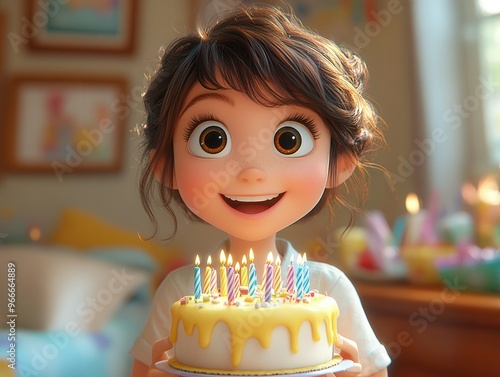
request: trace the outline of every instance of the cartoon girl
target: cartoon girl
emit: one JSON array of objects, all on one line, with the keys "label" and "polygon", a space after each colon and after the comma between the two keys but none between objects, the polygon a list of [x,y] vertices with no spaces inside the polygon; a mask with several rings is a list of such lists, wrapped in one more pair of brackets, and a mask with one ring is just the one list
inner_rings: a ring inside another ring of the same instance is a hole
[{"label": "cartoon girl", "polygon": [[[174,202],[181,206],[189,217],[203,220],[228,234],[227,248],[237,261],[252,248],[255,254],[255,266],[263,266],[269,251],[280,254],[285,269],[291,258],[297,259],[298,253],[288,241],[276,238],[276,232],[301,219],[311,217],[326,205],[340,199],[335,190],[358,168],[362,168],[364,156],[381,137],[377,124],[377,117],[370,104],[363,96],[366,74],[364,63],[357,56],[304,27],[293,14],[268,5],[237,8],[218,22],[198,33],[175,40],[164,52],[159,69],[152,79],[144,97],[146,112],[144,155],[145,166],[140,183],[143,202],[154,222],[151,200],[153,188],[157,188],[162,204],[175,220],[172,208]],[[336,298],[341,314],[338,321],[340,354],[357,362],[354,368],[337,375],[386,376],[389,356],[372,331],[355,290],[345,275],[334,266],[310,261],[311,286]],[[171,272],[158,287],[147,324],[130,351],[135,360],[131,376],[165,376],[153,366],[169,347],[170,305],[183,296],[192,294],[193,280],[192,266]]]}]

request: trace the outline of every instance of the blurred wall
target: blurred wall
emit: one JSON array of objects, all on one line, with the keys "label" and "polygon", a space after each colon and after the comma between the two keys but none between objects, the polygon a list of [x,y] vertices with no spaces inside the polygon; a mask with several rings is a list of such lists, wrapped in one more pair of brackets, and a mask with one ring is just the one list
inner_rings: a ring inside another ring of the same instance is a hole
[{"label": "blurred wall", "polygon": [[[356,50],[366,60],[371,76],[368,91],[386,124],[385,131],[388,148],[377,153],[374,161],[385,167],[396,180],[392,185],[381,172],[371,169],[370,192],[365,209],[382,209],[391,224],[404,210],[404,199],[408,191],[421,191],[419,172],[426,164],[404,171],[404,162],[415,147],[414,141],[419,135],[418,130],[419,120],[416,99],[409,0],[379,0],[377,4],[377,14],[352,29],[352,33],[340,41]],[[54,174],[2,174],[0,181],[0,214],[7,212],[39,224],[44,235],[49,232],[62,209],[69,206],[81,208],[122,227],[148,235],[152,228],[142,208],[137,189],[139,141],[132,128],[144,120],[141,104],[133,101],[133,108],[126,120],[125,154],[122,172],[110,174],[66,174],[61,183]],[[31,52],[24,48],[16,53],[6,41],[4,68],[6,79],[15,74],[34,73],[51,73],[121,75],[127,78],[130,93],[144,86],[144,72],[150,72],[156,65],[159,47],[182,34],[192,19],[191,1],[163,0],[140,0],[139,5],[136,52],[130,56]],[[224,238],[223,234],[206,225],[190,223],[179,218],[179,228],[176,238],[165,246],[176,246],[193,253],[211,249]],[[316,219],[290,227],[280,234],[301,248],[307,247],[313,239],[327,248],[331,242],[328,213],[324,212]],[[24,14],[23,1],[1,1],[0,8],[7,16],[6,32],[19,32]],[[345,213],[339,210],[333,228],[346,224],[348,219]],[[170,224],[161,218],[163,236],[169,232]]]}]

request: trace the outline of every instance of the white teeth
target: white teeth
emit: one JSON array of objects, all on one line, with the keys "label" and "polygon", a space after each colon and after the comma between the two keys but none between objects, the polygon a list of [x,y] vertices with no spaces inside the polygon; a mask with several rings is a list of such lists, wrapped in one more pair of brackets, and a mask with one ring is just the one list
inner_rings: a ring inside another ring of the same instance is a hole
[{"label": "white teeth", "polygon": [[271,195],[251,196],[233,196],[223,195],[227,198],[233,201],[244,202],[260,202],[264,201],[271,200],[279,196],[279,194],[275,194],[277,195]]}]

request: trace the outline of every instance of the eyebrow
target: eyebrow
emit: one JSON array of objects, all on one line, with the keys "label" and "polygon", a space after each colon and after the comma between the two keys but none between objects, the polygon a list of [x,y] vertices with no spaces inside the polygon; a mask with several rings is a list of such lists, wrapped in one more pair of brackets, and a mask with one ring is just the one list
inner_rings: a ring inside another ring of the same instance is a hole
[{"label": "eyebrow", "polygon": [[197,103],[206,100],[213,99],[222,101],[231,105],[232,106],[234,106],[234,101],[229,97],[221,93],[205,93],[197,96],[192,99],[185,107],[182,111],[180,115],[181,116],[191,107]]}]

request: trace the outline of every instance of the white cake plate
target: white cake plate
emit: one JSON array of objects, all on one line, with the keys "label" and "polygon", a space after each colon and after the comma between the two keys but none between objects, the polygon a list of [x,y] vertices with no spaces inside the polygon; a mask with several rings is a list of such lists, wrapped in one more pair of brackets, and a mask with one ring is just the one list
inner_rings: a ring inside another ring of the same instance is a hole
[{"label": "white cake plate", "polygon": [[[281,374],[277,373],[271,373],[268,375],[259,375],[259,377],[277,376],[296,377],[311,377],[318,376],[326,374],[339,372],[344,371],[351,368],[354,364],[354,362],[350,360],[343,360],[338,364],[331,367],[314,371],[303,372],[299,373],[285,373]],[[218,377],[222,376],[239,377],[248,377],[251,375],[247,374],[241,376],[234,374],[225,374],[219,373],[215,374],[207,373],[200,373],[185,371],[174,368],[168,364],[168,360],[163,360],[165,361],[160,361],[155,364],[156,368],[157,368],[165,372],[183,377],[217,376]]]}]

